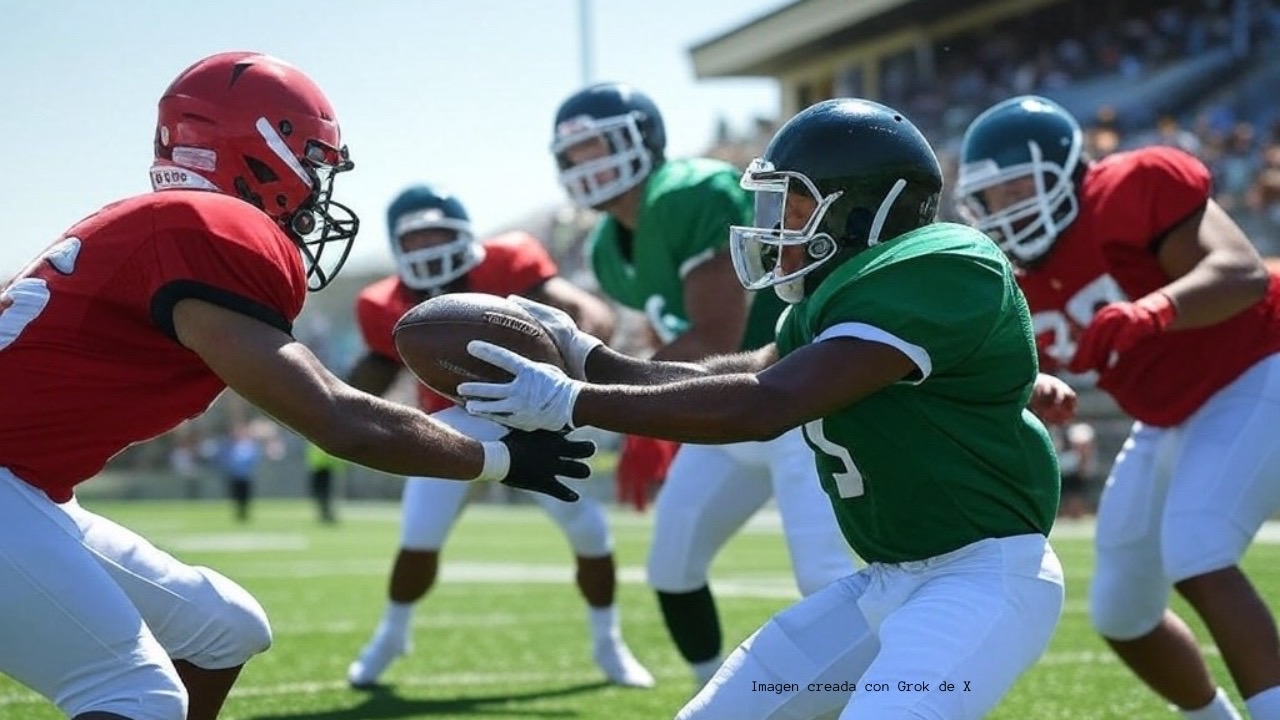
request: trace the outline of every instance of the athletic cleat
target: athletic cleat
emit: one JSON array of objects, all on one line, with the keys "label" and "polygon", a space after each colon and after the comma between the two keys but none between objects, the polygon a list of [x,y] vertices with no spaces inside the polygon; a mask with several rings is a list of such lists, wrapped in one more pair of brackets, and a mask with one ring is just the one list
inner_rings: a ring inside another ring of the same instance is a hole
[{"label": "athletic cleat", "polygon": [[411,650],[411,644],[407,637],[392,638],[389,634],[378,632],[363,649],[358,657],[348,666],[347,677],[351,687],[361,688],[375,685],[380,677],[395,659]]},{"label": "athletic cleat", "polygon": [[593,658],[611,683],[624,687],[643,688],[652,688],[655,684],[654,677],[634,656],[621,638],[616,638],[608,641],[595,643]]}]

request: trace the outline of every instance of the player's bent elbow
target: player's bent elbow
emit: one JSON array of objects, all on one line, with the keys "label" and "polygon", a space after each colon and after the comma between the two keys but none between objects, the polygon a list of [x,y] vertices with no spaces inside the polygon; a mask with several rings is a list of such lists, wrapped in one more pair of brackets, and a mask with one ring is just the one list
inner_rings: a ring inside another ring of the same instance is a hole
[{"label": "player's bent elbow", "polygon": [[727,423],[731,423],[742,441],[752,441],[765,442],[775,439],[791,429],[791,425],[786,422],[775,409],[758,408],[750,411],[730,415],[725,419]]},{"label": "player's bent elbow", "polygon": [[1259,263],[1248,270],[1238,281],[1243,291],[1255,302],[1266,296],[1270,283],[1270,274],[1265,266]]}]

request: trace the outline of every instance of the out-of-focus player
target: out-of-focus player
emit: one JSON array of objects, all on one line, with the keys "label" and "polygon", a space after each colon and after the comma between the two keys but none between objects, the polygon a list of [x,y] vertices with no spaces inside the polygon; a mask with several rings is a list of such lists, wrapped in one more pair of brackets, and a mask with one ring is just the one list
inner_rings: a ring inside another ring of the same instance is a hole
[{"label": "out-of-focus player", "polygon": [[[357,363],[349,379],[354,386],[380,396],[388,391],[403,368],[393,341],[394,324],[410,308],[432,296],[463,291],[528,297],[564,310],[595,336],[608,338],[613,331],[614,315],[604,302],[559,276],[557,267],[540,242],[526,232],[512,231],[481,241],[474,236],[469,215],[458,197],[422,184],[403,189],[387,210],[388,231],[398,272],[362,290],[356,304],[357,321],[368,350]],[[389,583],[387,608],[371,639],[348,669],[348,682],[357,687],[374,684],[394,659],[410,649],[412,609],[434,586],[442,548],[469,492],[466,485],[438,478],[412,477],[407,480],[402,497],[401,540]],[[590,496],[569,504],[541,494],[532,495],[563,531],[575,555],[577,585],[588,605],[594,659],[610,681],[626,686],[651,687],[654,678],[634,657],[622,638],[615,598],[616,576],[611,537],[603,507]],[[501,437],[506,430],[488,421],[467,415],[450,401],[419,384],[419,407],[472,438],[492,440]]]},{"label": "out-of-focus player", "polygon": [[1139,678],[1192,719],[1221,720],[1239,717],[1210,674],[1191,631],[1167,606],[1171,585],[1189,602],[1210,630],[1253,719],[1280,719],[1280,645],[1272,615],[1237,564],[1263,521],[1280,506],[1280,314],[1280,278],[1268,272],[1249,240],[1212,198],[1210,173],[1196,157],[1164,146],[1119,153],[1093,163],[1082,154],[1081,128],[1063,108],[1044,98],[1024,95],[997,104],[974,120],[964,138],[958,192],[963,213],[995,239],[1020,269],[1019,281],[1031,308],[1044,369],[1097,373],[1097,381],[1137,422],[1117,459],[1100,502],[1090,609],[1093,625]]},{"label": "out-of-focus player", "polygon": [[554,475],[587,476],[586,464],[568,459],[591,451],[556,434],[512,435],[494,443],[473,440],[420,412],[359,392],[329,373],[289,332],[308,289],[321,289],[339,268],[357,231],[357,218],[332,198],[334,176],[352,167],[332,107],[318,86],[297,68],[264,54],[236,52],[211,55],[183,71],[160,98],[151,181],[156,191],[110,204],[77,223],[0,291],[0,607],[0,671],[45,696],[73,720],[213,720],[245,662],[272,643],[263,607],[244,589],[211,569],[184,564],[138,535],[77,505],[73,491],[126,446],[164,433],[203,411],[227,387],[337,456],[391,473],[494,480],[573,497]]}]

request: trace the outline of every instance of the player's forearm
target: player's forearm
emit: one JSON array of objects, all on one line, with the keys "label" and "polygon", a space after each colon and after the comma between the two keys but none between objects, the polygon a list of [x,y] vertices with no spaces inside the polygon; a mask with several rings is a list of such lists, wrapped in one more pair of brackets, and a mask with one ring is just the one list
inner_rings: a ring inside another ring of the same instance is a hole
[{"label": "player's forearm", "polygon": [[764,369],[773,361],[772,346],[749,352],[709,357],[700,363],[646,360],[631,357],[601,346],[588,356],[586,367],[588,381],[598,384],[641,385],[648,386],[658,385],[714,375],[724,375],[736,373],[754,373]]},{"label": "player's forearm", "polygon": [[416,409],[361,393],[352,392],[336,399],[332,422],[324,436],[310,438],[329,454],[387,473],[408,476],[427,476],[466,480],[479,476],[485,461],[481,444],[434,420]]},{"label": "player's forearm", "polygon": [[1268,274],[1261,262],[1248,262],[1244,260],[1217,256],[1212,252],[1186,274],[1161,289],[1173,301],[1178,313],[1167,329],[1173,331],[1200,328],[1214,325],[1225,321],[1255,304],[1265,296],[1269,281]]},{"label": "player's forearm", "polygon": [[603,345],[594,349],[588,357],[585,365],[586,377],[592,383],[607,385],[658,385],[709,375],[707,367],[695,363],[677,362],[665,362],[635,358],[615,351]]},{"label": "player's forearm", "polygon": [[789,429],[776,411],[783,399],[771,397],[771,393],[763,388],[754,374],[741,373],[700,377],[673,383],[645,387],[617,385],[587,385],[579,393],[573,416],[575,425],[589,425],[612,431],[687,442],[712,444],[771,439]]}]

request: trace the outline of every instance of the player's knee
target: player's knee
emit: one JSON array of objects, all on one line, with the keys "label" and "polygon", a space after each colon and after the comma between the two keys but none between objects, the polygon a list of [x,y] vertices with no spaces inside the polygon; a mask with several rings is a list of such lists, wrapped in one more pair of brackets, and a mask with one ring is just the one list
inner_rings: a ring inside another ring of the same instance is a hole
[{"label": "player's knee", "polygon": [[655,528],[647,564],[647,577],[650,587],[658,592],[685,593],[707,586],[710,564],[720,546],[720,541],[705,530],[706,518],[702,513],[695,510],[664,509],[659,513],[666,513]]},{"label": "player's knee", "polygon": [[136,714],[137,720],[186,720],[189,706],[189,696],[184,686],[179,681],[176,686],[167,687],[162,691],[151,692],[140,696],[136,699],[137,710],[132,711]]},{"label": "player's knee", "polygon": [[563,520],[560,524],[576,556],[581,557],[604,557],[612,552],[612,539],[604,510],[597,503],[588,503],[571,516]]},{"label": "player's knee", "polygon": [[264,609],[248,591],[215,571],[202,567],[195,567],[205,580],[203,591],[209,601],[200,603],[202,609],[207,613],[206,620],[199,628],[196,637],[190,638],[189,651],[178,657],[198,667],[208,669],[222,669],[242,665],[251,657],[267,650],[272,643],[272,632]]},{"label": "player's knee", "polygon": [[1167,519],[1161,541],[1162,562],[1169,580],[1175,583],[1237,564],[1249,543],[1252,536],[1228,520],[1201,516]]},{"label": "player's knee", "polygon": [[674,594],[691,592],[708,585],[709,563],[692,562],[687,556],[662,555],[655,552],[650,555],[647,566],[647,582],[654,591]]},{"label": "player's knee", "polygon": [[1100,562],[1090,587],[1089,610],[1091,624],[1100,635],[1111,640],[1131,640],[1145,635],[1157,626],[1166,608],[1168,597],[1168,586],[1160,570],[1143,572],[1127,573],[1117,568],[1109,568]]},{"label": "player's knee", "polygon": [[120,664],[114,674],[83,678],[84,682],[66,690],[58,702],[59,707],[69,718],[96,713],[107,713],[137,720],[186,720],[189,703],[188,693],[172,664],[166,661],[162,663],[144,663],[136,665]]}]

